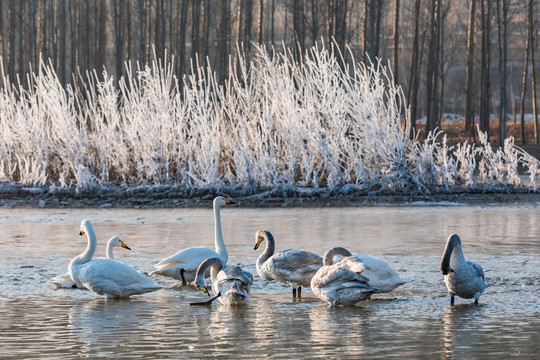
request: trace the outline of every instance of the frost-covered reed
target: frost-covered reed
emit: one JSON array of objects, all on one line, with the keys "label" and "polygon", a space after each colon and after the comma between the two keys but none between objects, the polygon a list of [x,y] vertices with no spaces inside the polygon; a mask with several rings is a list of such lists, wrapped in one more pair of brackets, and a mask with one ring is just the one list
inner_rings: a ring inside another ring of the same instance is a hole
[{"label": "frost-covered reed", "polygon": [[[172,66],[156,61],[149,67],[135,70],[127,66],[127,76],[116,81],[105,73],[87,72],[83,86],[62,88],[51,66],[44,64],[26,80],[30,86],[23,87],[19,81],[0,90],[0,181],[35,186],[84,189],[99,185],[178,185],[190,191],[226,189],[248,194],[270,189],[324,188],[344,192],[353,190],[365,193],[418,193],[468,191],[513,187],[536,189],[536,178],[540,173],[540,164],[537,160],[513,145],[513,139],[507,139],[503,148],[494,150],[482,133],[479,146],[465,143],[450,147],[440,132],[430,134],[420,143],[412,132],[400,87],[394,85],[391,71],[379,63],[346,62],[331,49],[314,47],[305,54],[302,64],[296,63],[290,53],[277,53],[257,46],[248,63],[242,56],[230,70],[231,75],[224,85],[219,85],[210,69],[193,64],[191,74],[180,79],[172,74]],[[525,184],[517,173],[520,166],[529,177]],[[12,83],[3,75],[4,84]]]}]

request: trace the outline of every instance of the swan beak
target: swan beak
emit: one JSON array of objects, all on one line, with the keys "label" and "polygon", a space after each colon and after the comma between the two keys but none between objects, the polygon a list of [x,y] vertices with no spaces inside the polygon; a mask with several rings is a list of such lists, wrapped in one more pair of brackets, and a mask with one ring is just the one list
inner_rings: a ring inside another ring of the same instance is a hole
[{"label": "swan beak", "polygon": [[261,243],[256,243],[254,247],[254,250],[257,250],[260,244]]},{"label": "swan beak", "polygon": [[85,232],[84,231],[80,231],[79,235],[81,236],[85,234]]},{"label": "swan beak", "polygon": [[128,250],[131,250],[131,248],[124,243],[124,242],[120,240],[121,246],[122,247]]},{"label": "swan beak", "polygon": [[236,203],[226,198],[224,198],[225,203],[228,204],[234,204]]},{"label": "swan beak", "polygon": [[203,285],[198,288],[198,289],[203,292],[204,292],[209,296],[210,296],[209,292],[206,286]]}]

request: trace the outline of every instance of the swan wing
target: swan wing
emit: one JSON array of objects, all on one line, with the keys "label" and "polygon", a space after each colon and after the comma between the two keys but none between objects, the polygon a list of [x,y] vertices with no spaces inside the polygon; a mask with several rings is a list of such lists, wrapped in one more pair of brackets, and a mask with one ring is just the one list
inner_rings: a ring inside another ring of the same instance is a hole
[{"label": "swan wing", "polygon": [[322,266],[322,257],[313,253],[305,251],[290,249],[286,249],[270,257],[262,266],[262,270],[272,278],[281,282],[294,283],[305,286],[309,286],[312,277]]},{"label": "swan wing", "polygon": [[253,277],[251,273],[242,269],[240,266],[234,265],[227,265],[219,271],[217,275],[217,280],[218,282],[238,280],[245,284],[251,285],[253,282]]},{"label": "swan wing", "polygon": [[74,282],[68,272],[65,274],[56,276],[52,278],[49,282],[55,286],[55,289],[64,288],[75,288],[84,289],[84,286],[76,283]]},{"label": "swan wing", "polygon": [[194,280],[197,269],[201,262],[212,257],[218,257],[223,260],[222,256],[215,251],[206,247],[191,247],[178,252],[171,256],[162,260],[154,266],[157,269],[153,271],[149,275],[159,275],[171,277],[182,281],[180,270],[184,268],[184,277],[187,282],[190,282]]},{"label": "swan wing", "polygon": [[468,260],[468,264],[473,268],[477,275],[477,276],[482,278],[482,280],[486,280],[485,279],[484,273],[482,268],[479,264],[469,261]]},{"label": "swan wing", "polygon": [[319,288],[332,288],[336,290],[347,288],[356,287],[364,288],[368,290],[372,290],[371,286],[368,283],[368,278],[344,268],[335,265],[322,267],[313,278],[312,281],[312,286]]}]

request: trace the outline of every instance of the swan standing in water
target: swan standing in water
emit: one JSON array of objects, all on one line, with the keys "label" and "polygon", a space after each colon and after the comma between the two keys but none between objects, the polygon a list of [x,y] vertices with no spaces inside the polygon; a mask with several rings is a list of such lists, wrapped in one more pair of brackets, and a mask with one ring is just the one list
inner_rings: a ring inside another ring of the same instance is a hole
[{"label": "swan standing in water", "polygon": [[[60,275],[53,278],[53,279],[49,282],[55,286],[55,289],[63,288],[86,289],[83,285],[78,284],[74,282],[68,273]],[[118,236],[114,236],[109,239],[106,250],[106,257],[110,259],[114,259],[114,255],[113,250],[114,247],[121,247],[131,251],[131,248],[126,245]]]},{"label": "swan standing in water", "polygon": [[[351,254],[347,249],[339,247],[341,248],[334,248],[333,254],[339,256],[345,256],[334,264],[354,272],[359,272],[358,269],[364,269],[362,274],[369,279],[369,285],[376,289],[373,293],[382,293],[389,292],[401,285],[409,282],[400,278],[396,271],[395,271],[383,260],[363,254]],[[332,261],[333,257],[329,259]]]},{"label": "swan standing in water", "polygon": [[93,292],[99,295],[104,295],[108,298],[126,298],[132,295],[141,294],[162,289],[153,280],[128,266],[111,259],[101,258],[92,260],[97,244],[95,233],[89,220],[83,220],[81,223],[81,230],[80,235],[86,234],[88,239],[88,244],[86,250],[80,255],[72,259],[69,265],[69,275],[76,283],[84,286]]},{"label": "swan standing in water", "polygon": [[194,284],[196,288],[210,295],[205,283],[204,274],[210,266],[211,270],[212,289],[215,297],[206,302],[189,304],[192,305],[208,305],[214,300],[219,297],[222,304],[227,305],[239,305],[246,304],[250,298],[251,286],[253,282],[253,277],[251,273],[242,269],[238,266],[234,265],[224,265],[219,257],[205,259],[197,269],[196,276]]},{"label": "swan standing in water", "polygon": [[322,266],[322,257],[316,254],[311,252],[292,249],[285,249],[274,255],[275,245],[275,241],[270,231],[260,230],[256,232],[256,241],[254,250],[257,250],[261,243],[266,240],[266,247],[264,251],[258,258],[256,264],[257,272],[262,279],[269,281],[276,280],[280,282],[290,284],[292,288],[293,296],[295,298],[298,288],[298,296],[301,297],[301,286],[310,286],[311,280],[314,275]]},{"label": "swan standing in water", "polygon": [[484,274],[481,266],[470,261],[466,261],[462,250],[461,241],[457,234],[453,234],[448,237],[441,261],[440,270],[444,276],[444,280],[450,295],[451,305],[454,305],[454,299],[455,295],[466,299],[473,298],[475,299],[474,303],[477,304],[480,296],[489,284],[485,281]]},{"label": "swan standing in water", "polygon": [[376,290],[368,284],[369,279],[360,274],[369,268],[361,263],[355,263],[355,271],[350,270],[337,264],[332,264],[335,253],[349,252],[343,248],[331,248],[325,254],[323,260],[323,266],[316,272],[311,281],[311,288],[314,294],[320,299],[327,302],[331,308],[337,305],[353,305],[358,302],[369,298]]},{"label": "swan standing in water", "polygon": [[221,207],[235,203],[222,196],[218,196],[213,200],[213,205],[215,228],[215,251],[206,247],[193,247],[182,250],[171,256],[162,260],[154,266],[157,270],[152,271],[149,275],[159,275],[173,278],[181,281],[184,287],[195,279],[195,274],[200,264],[207,258],[216,257],[220,258],[223,264],[227,264],[228,254],[224,242],[222,234],[220,211]]}]

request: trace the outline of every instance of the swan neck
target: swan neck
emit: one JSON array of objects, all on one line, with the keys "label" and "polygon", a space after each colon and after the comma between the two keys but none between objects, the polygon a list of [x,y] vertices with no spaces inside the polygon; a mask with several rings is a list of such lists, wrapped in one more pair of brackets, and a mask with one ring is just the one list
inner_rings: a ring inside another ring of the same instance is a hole
[{"label": "swan neck", "polygon": [[342,247],[334,247],[334,248],[327,250],[324,256],[323,261],[323,265],[327,266],[333,264],[333,260],[334,256],[338,255],[343,256],[351,256],[352,254],[346,249]]},{"label": "swan neck", "polygon": [[112,241],[109,241],[107,246],[106,253],[106,257],[113,260],[114,259],[113,248],[114,248],[113,243]]},{"label": "swan neck", "polygon": [[215,233],[215,244],[216,252],[221,255],[224,263],[226,263],[228,259],[228,255],[223,238],[222,232],[221,221],[220,211],[220,207],[214,205],[214,211]]},{"label": "swan neck", "polygon": [[275,242],[272,234],[268,232],[266,232],[264,236],[266,241],[266,244],[265,249],[258,258],[257,263],[258,266],[262,265],[266,260],[274,254],[275,248]]},{"label": "swan neck", "polygon": [[452,264],[456,264],[465,261],[461,246],[461,242],[459,236],[454,234],[448,238],[441,262],[440,266],[440,270],[443,275],[446,275],[450,272]]},{"label": "swan neck", "polygon": [[199,266],[195,275],[196,279],[196,284],[204,284],[204,275],[207,269],[211,266],[211,277],[212,283],[216,277],[218,272],[223,268],[223,263],[220,258],[215,257],[213,258],[209,258],[203,261]]}]

